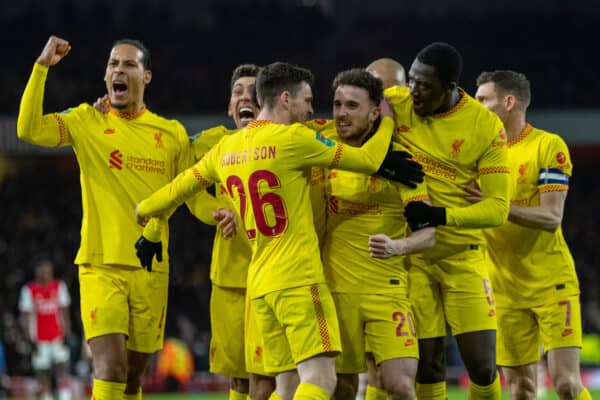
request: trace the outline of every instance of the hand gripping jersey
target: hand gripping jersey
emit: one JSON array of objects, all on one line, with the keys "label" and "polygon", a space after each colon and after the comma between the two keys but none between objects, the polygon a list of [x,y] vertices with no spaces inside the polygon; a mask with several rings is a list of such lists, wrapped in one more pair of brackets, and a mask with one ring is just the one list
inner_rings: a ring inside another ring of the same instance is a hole
[{"label": "hand gripping jersey", "polygon": [[317,236],[314,226],[309,191],[309,183],[312,166],[348,169],[370,174],[376,172],[383,160],[389,146],[393,124],[390,118],[384,118],[377,133],[361,148],[352,148],[336,142],[300,124],[282,125],[266,121],[255,121],[235,134],[225,137],[197,164],[179,176],[170,184],[139,205],[140,215],[159,215],[180,204],[196,192],[216,182],[224,182],[227,190],[238,206],[248,237],[252,243],[253,253],[248,276],[248,291],[251,299],[274,291],[324,282]]},{"label": "hand gripping jersey", "polygon": [[[507,159],[506,136],[503,126],[498,117],[459,88],[460,100],[452,109],[444,113],[426,117],[419,116],[414,112],[408,88],[395,86],[385,90],[385,95],[390,101],[395,112],[396,122],[396,130],[394,140],[405,146],[423,166],[426,176],[428,194],[434,206],[446,207],[447,225],[438,227],[436,235],[436,245],[422,253],[433,258],[442,258],[485,243],[481,228],[497,226],[506,221],[509,207],[508,200],[508,181],[509,171]],[[466,199],[466,187],[475,187],[478,178],[485,198],[481,203],[471,204]]]},{"label": "hand gripping jersey", "polygon": [[[213,283],[222,287],[245,288],[248,268],[252,253],[250,243],[243,229],[240,229],[235,236],[225,239],[220,232],[215,235],[211,259],[210,279]],[[239,213],[239,208],[232,202],[225,184],[218,181],[215,185],[215,197],[206,191],[201,191],[188,204],[194,215],[204,222],[213,226],[216,222],[212,216],[213,211],[220,208],[228,209]],[[215,145],[224,137],[233,134],[237,130],[230,130],[223,126],[218,126],[201,132],[199,136],[195,137],[192,143],[192,152],[194,161],[198,161]],[[238,219],[242,218],[238,214]]]}]

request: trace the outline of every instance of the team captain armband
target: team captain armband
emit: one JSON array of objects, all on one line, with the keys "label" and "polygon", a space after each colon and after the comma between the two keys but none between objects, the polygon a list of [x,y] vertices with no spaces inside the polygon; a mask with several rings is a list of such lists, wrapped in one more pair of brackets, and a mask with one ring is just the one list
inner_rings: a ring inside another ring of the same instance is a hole
[{"label": "team captain armband", "polygon": [[564,190],[568,189],[569,185],[569,176],[562,170],[558,168],[542,168],[539,175],[538,186],[543,186],[545,187],[539,190],[546,191],[557,191]]}]

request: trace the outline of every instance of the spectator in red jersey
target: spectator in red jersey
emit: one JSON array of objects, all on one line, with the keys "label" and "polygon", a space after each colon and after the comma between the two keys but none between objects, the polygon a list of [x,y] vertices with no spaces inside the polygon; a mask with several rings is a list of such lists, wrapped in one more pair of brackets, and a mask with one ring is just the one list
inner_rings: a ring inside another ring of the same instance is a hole
[{"label": "spectator in red jersey", "polygon": [[34,280],[24,285],[21,291],[19,303],[23,326],[26,335],[33,345],[32,360],[32,366],[38,378],[40,395],[42,400],[49,400],[53,398],[50,378],[53,368],[56,375],[56,380],[58,384],[59,400],[70,400],[68,373],[69,351],[64,341],[70,330],[69,307],[71,300],[65,283],[54,278],[53,274],[54,264],[47,258],[40,258],[34,265]]}]

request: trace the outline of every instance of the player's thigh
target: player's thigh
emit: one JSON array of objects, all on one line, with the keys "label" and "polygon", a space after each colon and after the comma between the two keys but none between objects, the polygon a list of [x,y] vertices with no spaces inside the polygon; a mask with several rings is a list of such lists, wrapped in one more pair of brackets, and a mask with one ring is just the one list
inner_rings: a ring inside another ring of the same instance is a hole
[{"label": "player's thigh", "polygon": [[245,326],[244,347],[246,371],[251,374],[262,377],[266,376],[273,379],[273,376],[265,371],[264,360],[264,347],[263,336],[259,324],[258,317],[253,309],[252,299],[246,298],[245,321]]},{"label": "player's thigh", "polygon": [[226,288],[213,284],[212,289],[210,303],[211,333],[210,356],[210,372],[237,378],[248,378],[245,366],[244,341],[244,328],[246,293],[245,288]]},{"label": "player's thigh", "polygon": [[290,346],[294,362],[298,364],[303,361],[321,354],[338,354],[341,350],[338,319],[333,299],[326,284],[321,283],[283,290],[265,295],[265,299],[271,304],[278,321],[285,329],[285,333]]},{"label": "player's thigh", "polygon": [[340,374],[355,374],[366,370],[364,325],[360,309],[361,295],[348,293],[332,293],[338,317],[342,350],[341,354],[336,357],[336,372]]},{"label": "player's thigh", "polygon": [[79,266],[80,299],[81,309],[81,315],[85,336],[87,341],[99,336],[110,334],[129,334],[129,297],[130,289],[127,275],[133,271],[117,267],[86,264]]},{"label": "player's thigh", "polygon": [[488,273],[491,263],[487,255],[487,251],[475,245],[473,249],[465,251],[439,261],[441,272],[442,295],[447,322],[454,336],[471,332],[493,330],[497,329],[496,310],[492,288]]},{"label": "player's thigh", "polygon": [[168,272],[156,271],[149,272],[139,267],[129,275],[129,284],[131,288],[129,299],[130,314],[129,335],[127,343],[127,349],[141,353],[152,353],[162,348],[164,337],[169,279]]},{"label": "player's thigh", "polygon": [[581,309],[578,295],[564,296],[558,294],[547,299],[544,305],[533,309],[537,315],[540,327],[541,336],[545,351],[556,349],[574,347],[581,348],[582,344],[582,332]]},{"label": "player's thigh", "polygon": [[417,336],[422,339],[441,337],[446,336],[446,325],[441,293],[440,284],[432,271],[436,266],[417,256],[410,256],[409,283],[409,296],[414,314],[414,318],[417,328]]},{"label": "player's thigh", "polygon": [[[261,339],[261,345],[255,348],[260,352],[256,355],[256,359],[262,360],[262,365],[258,366],[264,370],[267,375],[274,375],[295,369],[295,365],[288,340],[284,328],[277,318],[271,303],[266,301],[265,296],[261,297],[250,300],[250,313],[249,320],[254,319]],[[254,362],[248,365],[255,365]]]},{"label": "player's thigh", "polygon": [[501,366],[522,366],[537,362],[540,358],[541,345],[538,322],[536,316],[530,308],[504,307],[500,305],[497,308],[497,322],[498,326],[497,330],[496,343],[497,364]]},{"label": "player's thigh", "polygon": [[399,293],[397,294],[366,294],[361,296],[361,313],[365,322],[365,334],[369,349],[378,365],[387,360],[407,358],[418,359],[419,355],[416,326],[410,301],[406,295]]}]

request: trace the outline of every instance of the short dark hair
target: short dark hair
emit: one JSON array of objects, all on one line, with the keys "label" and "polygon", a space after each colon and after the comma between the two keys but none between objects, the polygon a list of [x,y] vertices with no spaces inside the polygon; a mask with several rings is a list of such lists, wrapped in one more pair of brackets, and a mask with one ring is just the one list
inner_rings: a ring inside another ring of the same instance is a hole
[{"label": "short dark hair", "polygon": [[365,89],[369,93],[369,98],[375,105],[379,105],[379,104],[383,98],[383,84],[381,80],[365,70],[365,69],[355,68],[338,73],[333,82],[332,86],[334,93],[338,87],[342,85],[349,85]]},{"label": "short dark hair", "polygon": [[491,72],[482,72],[478,77],[476,82],[478,86],[490,82],[494,83],[496,90],[499,94],[504,94],[509,93],[515,96],[518,102],[522,104],[523,108],[525,109],[530,105],[531,99],[531,95],[530,82],[524,74],[510,70],[498,70]]},{"label": "short dark hair", "polygon": [[150,52],[147,48],[141,41],[133,39],[125,38],[117,40],[113,45],[113,48],[119,45],[125,44],[130,45],[135,47],[142,52],[142,64],[145,70],[151,70],[151,57]]},{"label": "short dark hair", "polygon": [[417,54],[416,58],[423,63],[435,67],[439,79],[444,85],[448,85],[453,82],[458,83],[462,70],[462,57],[456,48],[444,42],[434,42],[425,47]]},{"label": "short dark hair", "polygon": [[297,93],[302,82],[306,82],[312,87],[314,83],[314,76],[310,70],[287,63],[283,62],[276,62],[263,67],[257,76],[256,87],[259,103],[263,106],[273,107],[275,103],[275,99],[284,91],[289,91],[293,96]]},{"label": "short dark hair", "polygon": [[235,82],[239,79],[243,77],[257,77],[261,69],[261,67],[257,65],[253,64],[241,64],[236,67],[232,73],[230,85],[230,89],[233,89]]}]

